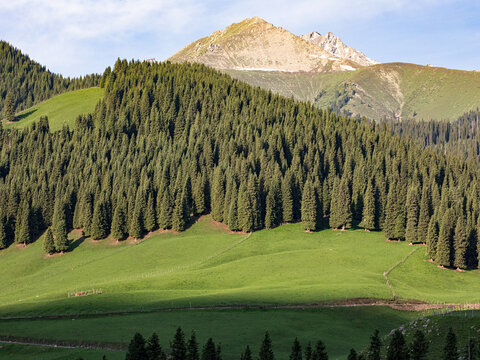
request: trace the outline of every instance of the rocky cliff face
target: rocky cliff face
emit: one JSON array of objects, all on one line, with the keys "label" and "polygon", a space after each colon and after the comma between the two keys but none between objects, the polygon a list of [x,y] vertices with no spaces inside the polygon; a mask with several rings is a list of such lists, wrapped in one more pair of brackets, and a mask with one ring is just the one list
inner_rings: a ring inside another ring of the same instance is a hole
[{"label": "rocky cliff face", "polygon": [[344,59],[338,56],[334,55],[315,44],[299,37],[280,27],[276,27],[260,18],[254,17],[232,25],[207,37],[201,39],[188,45],[170,58],[171,62],[198,62],[219,69],[272,71],[283,72],[330,72],[355,70],[363,66],[349,59]]},{"label": "rocky cliff face", "polygon": [[361,52],[353,48],[348,46],[339,38],[329,31],[326,35],[322,35],[317,32],[312,32],[301,37],[305,40],[320,47],[332,55],[336,56],[341,58],[350,60],[363,66],[368,66],[378,64],[378,62],[374,60],[369,58]]}]

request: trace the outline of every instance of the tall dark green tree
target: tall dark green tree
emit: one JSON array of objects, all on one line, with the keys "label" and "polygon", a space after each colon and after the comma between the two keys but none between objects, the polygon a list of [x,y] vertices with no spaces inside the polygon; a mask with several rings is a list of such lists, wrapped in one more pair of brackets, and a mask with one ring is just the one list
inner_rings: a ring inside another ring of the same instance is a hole
[{"label": "tall dark green tree", "polygon": [[3,118],[5,122],[10,122],[14,121],[15,114],[14,111],[14,101],[13,96],[11,92],[8,92],[5,98],[5,100],[3,106]]},{"label": "tall dark green tree", "polygon": [[136,333],[130,343],[128,347],[128,348],[125,359],[128,360],[147,360],[147,354],[145,346],[145,340],[141,334],[137,333]]},{"label": "tall dark green tree", "polygon": [[463,216],[459,216],[455,228],[453,241],[454,249],[454,266],[458,269],[467,269],[467,249],[468,245],[466,231],[466,225]]},{"label": "tall dark green tree", "polygon": [[417,238],[418,242],[422,243],[426,243],[427,234],[429,225],[431,209],[430,199],[428,187],[425,186],[423,189],[420,202],[419,213],[418,225],[417,230]]},{"label": "tall dark green tree", "polygon": [[352,217],[351,202],[351,198],[348,180],[348,178],[344,176],[340,181],[337,180],[334,187],[332,198],[331,207],[330,226],[335,229],[340,228],[343,230],[351,227]]},{"label": "tall dark green tree", "polygon": [[149,195],[148,198],[147,203],[147,207],[145,213],[145,227],[146,231],[150,232],[157,228],[156,215],[155,207],[153,195]]},{"label": "tall dark green tree", "polygon": [[31,238],[30,229],[30,205],[26,199],[24,199],[21,204],[19,208],[19,212],[17,216],[17,223],[15,227],[15,243],[21,243],[26,244],[30,243]]},{"label": "tall dark green tree", "polygon": [[269,331],[265,332],[264,338],[261,345],[259,353],[259,360],[274,360],[274,354],[272,346],[272,342],[270,338]]},{"label": "tall dark green tree", "polygon": [[122,196],[120,196],[116,204],[113,215],[111,229],[111,233],[113,238],[117,240],[124,240],[128,233],[127,226],[126,212],[125,203],[126,199]]},{"label": "tall dark green tree", "polygon": [[314,360],[328,360],[328,356],[325,345],[324,344],[321,340],[318,340],[313,351],[312,358]]},{"label": "tall dark green tree", "polygon": [[456,336],[452,328],[450,327],[446,336],[444,349],[443,350],[443,355],[442,359],[445,360],[458,360],[458,356],[457,343]]},{"label": "tall dark green tree", "polygon": [[401,331],[397,329],[391,336],[389,344],[387,348],[386,360],[409,360],[409,353],[408,348],[405,341],[405,338]]},{"label": "tall dark green tree", "polygon": [[367,359],[370,360],[380,360],[381,358],[381,348],[382,346],[378,330],[375,330],[370,339],[370,343],[367,352]]},{"label": "tall dark green tree", "polygon": [[251,351],[249,346],[247,345],[244,352],[241,355],[240,360],[253,360]]},{"label": "tall dark green tree", "polygon": [[217,353],[216,349],[215,344],[212,338],[209,338],[205,344],[202,350],[202,353],[201,360],[217,360]]},{"label": "tall dark green tree", "polygon": [[99,200],[95,203],[92,222],[92,227],[91,236],[94,240],[103,239],[107,237],[109,233],[109,225],[108,221],[106,205],[103,200]]},{"label": "tall dark green tree", "polygon": [[427,255],[430,259],[435,260],[437,251],[438,235],[439,233],[438,224],[434,216],[432,216],[429,222],[427,234],[426,239]]},{"label": "tall dark green tree", "polygon": [[0,249],[3,249],[7,247],[8,245],[7,235],[5,230],[5,226],[3,220],[4,219],[0,219]]},{"label": "tall dark green tree", "polygon": [[312,360],[313,350],[312,345],[311,347],[311,342],[308,342],[307,347],[306,345],[304,353],[305,356],[305,360]]},{"label": "tall dark green tree", "polygon": [[146,355],[147,355],[146,359],[151,360],[158,360],[162,359],[163,352],[161,347],[159,343],[159,339],[157,334],[154,332],[148,340],[147,340],[145,348],[146,350]]},{"label": "tall dark green tree", "polygon": [[282,206],[281,191],[280,186],[277,182],[273,182],[269,189],[266,199],[266,203],[265,226],[267,228],[272,228],[277,226],[281,224],[282,218]]},{"label": "tall dark green tree", "polygon": [[282,183],[282,217],[284,222],[289,223],[294,221],[294,210],[293,187],[293,178],[291,172],[287,172],[284,179]]},{"label": "tall dark green tree", "polygon": [[199,356],[198,343],[196,339],[196,335],[194,331],[192,331],[191,336],[187,344],[187,352],[186,359],[189,360],[199,360]]},{"label": "tall dark green tree", "polygon": [[170,344],[170,355],[172,360],[186,360],[187,352],[184,333],[183,332],[181,328],[177,328],[177,329],[173,339]]},{"label": "tall dark green tree", "polygon": [[363,225],[365,230],[375,230],[376,226],[375,216],[376,212],[375,208],[376,204],[375,193],[375,189],[372,181],[370,180],[365,191],[364,198],[364,202],[362,220]]},{"label": "tall dark green tree", "polygon": [[61,252],[65,252],[68,248],[68,235],[65,220],[61,219],[57,222],[57,223],[55,227],[55,240],[54,238],[55,247],[56,251]]},{"label": "tall dark green tree", "polygon": [[355,350],[356,349],[351,348],[353,349],[350,349],[349,356],[348,354],[347,360],[358,360],[357,353]]},{"label": "tall dark green tree", "polygon": [[53,235],[51,228],[49,227],[45,233],[43,243],[43,249],[45,253],[49,254],[53,254],[55,251],[55,247]]},{"label": "tall dark green tree", "polygon": [[292,360],[302,360],[302,351],[300,343],[298,340],[298,338],[295,338],[295,339],[292,346],[291,353],[289,359]]},{"label": "tall dark green tree", "polygon": [[309,178],[305,183],[302,194],[301,217],[304,230],[309,231],[315,231],[317,227],[317,216],[318,218],[317,209],[317,204],[315,191],[313,187],[312,183]]},{"label": "tall dark green tree", "polygon": [[428,342],[423,331],[419,330],[416,330],[413,336],[413,338],[410,349],[410,356],[411,360],[423,360],[427,358],[428,348]]},{"label": "tall dark green tree", "polygon": [[419,205],[419,196],[417,186],[413,186],[409,188],[407,196],[407,220],[405,234],[405,240],[410,243],[415,243],[418,239],[418,232],[417,234],[418,227]]},{"label": "tall dark green tree", "polygon": [[442,221],[440,225],[439,236],[437,246],[437,251],[435,260],[439,265],[444,266],[451,266],[451,247],[453,227],[453,209],[448,209],[443,216]]}]

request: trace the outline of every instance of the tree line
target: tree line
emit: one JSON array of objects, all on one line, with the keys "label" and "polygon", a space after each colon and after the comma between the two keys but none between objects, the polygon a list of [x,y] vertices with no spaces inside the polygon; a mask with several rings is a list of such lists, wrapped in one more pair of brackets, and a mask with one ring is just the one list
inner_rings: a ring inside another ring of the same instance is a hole
[{"label": "tree line", "polygon": [[18,111],[28,108],[55,95],[68,91],[91,87],[95,86],[99,86],[101,77],[97,74],[86,75],[85,77],[73,78],[66,77],[50,72],[43,66],[32,60],[18,49],[4,41],[0,41],[0,109],[0,113],[6,121],[13,121],[13,114]]},{"label": "tree line", "polygon": [[[124,360],[223,360],[221,343],[215,344],[214,340],[210,337],[201,348],[194,331],[188,340],[180,326],[176,331],[168,347],[164,348],[160,343],[158,335],[154,332],[147,340],[137,331],[130,342]],[[347,360],[424,360],[428,358],[430,349],[429,342],[424,332],[416,329],[409,344],[402,330],[397,329],[392,331],[385,341],[380,338],[379,331],[375,330],[371,337],[367,348],[357,352],[354,348],[350,349]],[[470,338],[463,351],[459,351],[457,344],[457,338],[454,330],[450,327],[445,337],[441,360],[458,360],[459,358],[471,360],[476,360],[480,358],[480,349],[477,338]],[[292,344],[289,360],[328,360],[329,356],[325,345],[322,340],[316,341],[314,345],[309,341],[303,348],[299,340],[295,338]],[[248,344],[239,356],[240,360],[276,360],[274,348],[270,334],[266,331],[260,344],[258,355],[254,355]]]},{"label": "tree line", "polygon": [[429,148],[424,149],[412,140],[392,135],[388,128],[317,109],[309,103],[294,101],[242,83],[203,65],[135,62],[118,60],[113,69],[107,68],[101,81],[106,93],[92,114],[78,116],[74,128],[50,133],[46,117],[26,129],[2,131],[0,137],[0,248],[13,243],[29,243],[50,228],[45,237],[46,252],[65,251],[68,247],[67,232],[74,228],[83,230],[84,235],[97,240],[110,236],[120,241],[128,236],[139,238],[156,228],[184,231],[196,216],[211,213],[215,220],[225,223],[231,230],[248,232],[285,223],[301,221],[306,231],[316,231],[325,217],[332,229],[345,230],[358,223],[367,230],[383,230],[387,239],[427,244],[429,256],[441,265],[461,268],[478,267],[480,171],[476,163],[453,154],[443,154]]}]

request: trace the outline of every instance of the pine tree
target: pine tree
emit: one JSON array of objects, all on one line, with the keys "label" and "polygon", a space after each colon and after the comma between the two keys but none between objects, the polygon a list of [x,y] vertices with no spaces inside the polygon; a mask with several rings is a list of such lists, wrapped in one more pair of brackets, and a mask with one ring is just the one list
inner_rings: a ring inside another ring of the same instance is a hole
[{"label": "pine tree", "polygon": [[447,266],[447,267],[451,265],[451,241],[452,225],[453,211],[449,208],[445,213],[442,219],[440,226],[436,257],[435,259],[438,264],[442,266]]},{"label": "pine tree", "polygon": [[157,219],[159,227],[163,229],[168,229],[172,227],[172,218],[174,205],[173,204],[172,196],[168,190],[164,192],[162,198],[160,208],[157,207]]},{"label": "pine tree", "polygon": [[277,226],[281,223],[282,219],[282,207],[280,187],[278,183],[274,182],[270,187],[267,196],[266,203],[265,228],[272,228]]},{"label": "pine tree", "polygon": [[212,338],[209,338],[205,344],[203,348],[202,353],[201,360],[217,360],[217,354],[216,350],[215,345]]},{"label": "pine tree", "polygon": [[419,215],[417,231],[417,236],[418,242],[422,243],[426,243],[427,234],[429,225],[431,208],[429,196],[428,187],[424,186],[423,189],[421,198],[420,202]]},{"label": "pine tree", "polygon": [[282,183],[282,217],[284,222],[289,223],[294,222],[294,213],[293,190],[292,185],[293,180],[292,176],[290,172],[288,172],[285,177]]},{"label": "pine tree", "polygon": [[127,224],[125,204],[126,199],[122,196],[117,199],[112,221],[111,233],[113,238],[117,240],[124,240],[128,233],[127,228]]},{"label": "pine tree", "polygon": [[22,243],[26,244],[30,243],[30,206],[28,200],[24,199],[19,209],[19,213],[17,216],[17,222],[15,226],[15,243]]},{"label": "pine tree", "polygon": [[409,358],[408,348],[406,344],[405,339],[401,331],[397,329],[390,338],[390,342],[387,348],[386,360],[408,360]]},{"label": "pine tree", "polygon": [[239,188],[238,195],[237,211],[238,215],[238,224],[240,229],[245,232],[249,232],[253,230],[254,226],[254,221],[252,212],[252,206],[250,202],[245,183],[241,183]]},{"label": "pine tree", "polygon": [[326,351],[326,348],[324,344],[321,340],[318,340],[316,344],[315,348],[312,355],[312,360],[328,360],[328,355]]},{"label": "pine tree", "polygon": [[[49,227],[45,233],[43,243],[43,249],[45,253],[49,254],[53,254],[55,251],[55,246],[54,242],[53,235],[51,228]],[[0,225],[1,227],[1,223]]]},{"label": "pine tree", "polygon": [[189,340],[187,345],[187,349],[186,360],[199,360],[199,358],[198,343],[196,339],[196,335],[194,331],[192,331],[191,336]]},{"label": "pine tree", "polygon": [[144,232],[144,215],[143,217],[144,205],[143,196],[141,190],[138,188],[136,196],[133,214],[131,219],[129,231],[130,236],[135,237],[133,238],[138,239],[142,237]]},{"label": "pine tree", "polygon": [[184,231],[187,224],[186,214],[187,208],[186,210],[187,206],[185,199],[183,191],[182,193],[178,193],[175,203],[175,205],[172,216],[172,229],[176,231]]},{"label": "pine tree", "polygon": [[301,346],[297,338],[296,337],[293,343],[291,353],[289,359],[292,360],[302,360],[302,353]]},{"label": "pine tree", "polygon": [[375,207],[376,203],[375,196],[375,189],[372,182],[373,181],[369,181],[364,195],[364,201],[362,221],[364,226],[365,230],[373,230],[376,228],[375,223]]},{"label": "pine tree", "polygon": [[457,342],[455,333],[454,333],[452,328],[450,327],[446,337],[442,360],[458,360]]},{"label": "pine tree", "polygon": [[348,356],[347,360],[355,360],[359,359],[357,357],[357,353],[354,348],[350,349],[350,352]]},{"label": "pine tree", "polygon": [[385,213],[385,219],[383,227],[384,232],[386,238],[391,240],[396,239],[395,225],[398,214],[397,203],[397,198],[398,194],[397,193],[395,184],[390,184],[388,193],[387,198]]},{"label": "pine tree", "polygon": [[225,190],[225,180],[223,171],[218,166],[214,171],[212,188],[211,189],[212,193],[211,197],[212,201],[212,216],[214,220],[219,221],[223,221],[224,206]]},{"label": "pine tree", "polygon": [[142,335],[138,333],[136,333],[130,343],[126,354],[126,360],[144,360],[148,359],[145,347],[145,341]]},{"label": "pine tree", "polygon": [[240,360],[253,360],[252,358],[252,354],[250,349],[248,345],[247,345],[245,350],[241,355]]},{"label": "pine tree", "polygon": [[417,233],[418,223],[419,203],[417,187],[414,186],[409,189],[407,197],[407,221],[405,235],[405,240],[410,243],[414,243],[418,241],[418,237]]},{"label": "pine tree", "polygon": [[65,220],[61,219],[57,222],[57,223],[55,227],[55,240],[54,238],[55,247],[56,251],[61,252],[65,252],[68,248],[68,237],[66,225]]},{"label": "pine tree", "polygon": [[377,330],[376,329],[370,339],[370,343],[368,348],[367,357],[368,360],[379,360],[381,359],[380,355],[381,347],[381,341],[379,335],[379,331]]},{"label": "pine tree", "polygon": [[454,266],[460,269],[467,269],[467,258],[466,260],[468,243],[467,241],[465,220],[464,220],[463,216],[459,216],[455,228],[453,244],[454,244]]},{"label": "pine tree", "polygon": [[8,92],[5,99],[3,109],[3,117],[5,122],[13,122],[15,117],[14,114],[14,102],[13,97],[11,92]]},{"label": "pine tree", "polygon": [[306,347],[305,350],[305,360],[312,360],[313,350],[311,344],[311,342],[309,342]]},{"label": "pine tree", "polygon": [[147,232],[150,232],[156,229],[157,225],[155,211],[155,207],[154,200],[153,196],[149,195],[148,198],[147,203],[147,207],[145,213],[145,228]]},{"label": "pine tree", "polygon": [[343,176],[341,180],[336,179],[333,190],[331,204],[331,213],[329,221],[330,226],[334,229],[340,228],[343,230],[351,227],[352,218],[351,203],[351,198],[349,186],[347,176]]},{"label": "pine tree", "polygon": [[235,231],[239,230],[240,229],[238,220],[238,216],[237,199],[235,195],[230,203],[230,207],[228,215],[228,223],[227,223],[230,230]]},{"label": "pine tree", "polygon": [[438,235],[439,233],[438,224],[434,216],[432,216],[429,223],[428,228],[426,239],[427,253],[427,255],[430,259],[435,260],[437,251]]},{"label": "pine tree", "polygon": [[161,347],[159,343],[159,339],[157,334],[154,332],[148,340],[145,347],[147,356],[146,359],[151,360],[159,360],[162,358],[162,354],[163,352]]},{"label": "pine tree", "polygon": [[92,239],[96,240],[103,239],[107,237],[109,232],[109,226],[106,211],[105,204],[102,200],[98,200],[95,205],[93,214],[91,234]]},{"label": "pine tree", "polygon": [[274,360],[274,355],[272,347],[272,343],[270,337],[269,332],[267,331],[262,342],[261,347],[259,353],[259,360]]},{"label": "pine tree", "polygon": [[413,340],[411,346],[410,352],[411,360],[422,360],[426,359],[428,350],[428,343],[425,336],[424,332],[420,330],[416,330],[413,336]]},{"label": "pine tree", "polygon": [[181,328],[179,327],[176,331],[174,338],[171,343],[170,346],[171,351],[170,354],[172,360],[186,360],[187,349],[186,347],[184,334]]},{"label": "pine tree", "polygon": [[312,184],[309,178],[305,183],[302,194],[301,215],[302,223],[304,230],[309,231],[315,231],[317,227],[317,205],[315,192]]},{"label": "pine tree", "polygon": [[5,230],[5,226],[2,218],[0,216],[0,249],[2,249],[6,248],[8,244],[7,235]]}]

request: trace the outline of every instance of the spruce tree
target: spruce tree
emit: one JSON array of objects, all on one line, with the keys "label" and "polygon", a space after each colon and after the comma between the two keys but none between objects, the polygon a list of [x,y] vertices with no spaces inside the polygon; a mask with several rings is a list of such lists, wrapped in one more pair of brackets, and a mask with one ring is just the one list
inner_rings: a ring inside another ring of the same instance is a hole
[{"label": "spruce tree", "polygon": [[427,255],[430,259],[435,260],[437,251],[438,235],[439,233],[438,224],[434,216],[432,216],[429,222],[427,234],[426,239]]},{"label": "spruce tree", "polygon": [[367,353],[367,360],[379,360],[381,359],[380,355],[381,349],[381,341],[379,335],[379,331],[377,330],[376,329],[370,339],[370,342]]},{"label": "spruce tree", "polygon": [[157,334],[154,332],[151,336],[147,341],[145,349],[146,349],[146,355],[147,355],[146,359],[151,360],[159,360],[162,358],[162,354],[163,352],[161,347],[159,343],[159,339]]},{"label": "spruce tree", "polygon": [[53,254],[55,251],[55,246],[54,242],[53,235],[51,228],[49,227],[45,233],[43,243],[43,249],[45,253],[49,254]]},{"label": "spruce tree", "polygon": [[217,353],[215,345],[212,338],[209,338],[205,344],[202,350],[202,353],[201,360],[217,360]]},{"label": "spruce tree", "polygon": [[396,235],[395,228],[396,220],[398,215],[397,200],[397,193],[395,184],[390,184],[388,193],[387,198],[385,213],[385,219],[383,227],[384,232],[386,238],[392,240],[397,238]]},{"label": "spruce tree", "polygon": [[445,360],[458,360],[457,342],[455,333],[454,333],[452,328],[450,327],[446,337],[445,344],[443,351],[443,355],[442,359]]},{"label": "spruce tree", "polygon": [[237,211],[238,215],[238,224],[240,229],[245,232],[249,232],[253,230],[254,226],[253,212],[252,205],[249,200],[249,197],[247,192],[247,188],[245,183],[241,183],[239,188],[238,195]]},{"label": "spruce tree", "polygon": [[15,243],[22,243],[26,244],[30,243],[30,206],[27,200],[23,200],[21,205],[19,208],[19,213],[17,216],[18,221],[15,226]]},{"label": "spruce tree", "polygon": [[217,343],[216,352],[216,360],[223,360],[222,356],[222,352],[221,345],[220,342],[218,345]]},{"label": "spruce tree", "polygon": [[125,204],[126,199],[122,196],[117,200],[113,216],[111,230],[112,237],[117,240],[124,240],[128,233],[127,228],[127,224]]},{"label": "spruce tree", "polygon": [[147,207],[145,213],[145,228],[147,232],[149,232],[153,231],[157,227],[155,207],[154,200],[153,196],[149,195],[148,198],[147,203]]},{"label": "spruce tree", "polygon": [[65,220],[61,219],[57,222],[57,223],[55,227],[55,237],[54,241],[55,245],[55,248],[57,252],[63,252],[67,250],[68,248],[68,237],[66,225]]},{"label": "spruce tree", "polygon": [[375,189],[373,185],[372,181],[369,181],[364,195],[364,202],[362,220],[363,225],[365,230],[373,230],[376,228],[375,223],[375,212],[376,214],[375,207],[376,203],[375,196]]},{"label": "spruce tree", "polygon": [[144,231],[144,215],[143,217],[144,205],[143,196],[141,191],[139,188],[137,191],[133,214],[130,223],[129,234],[136,239],[142,238]]},{"label": "spruce tree", "polygon": [[223,170],[218,167],[214,169],[213,181],[211,191],[212,192],[211,196],[212,202],[212,216],[214,220],[219,221],[223,221],[224,206],[225,190],[225,180]]},{"label": "spruce tree", "polygon": [[289,171],[285,176],[285,177],[282,183],[282,218],[285,223],[290,223],[294,221],[294,213],[293,190],[293,180],[292,176]]},{"label": "spruce tree", "polygon": [[386,360],[408,360],[409,358],[408,348],[406,344],[405,339],[401,331],[397,329],[390,338],[390,342],[387,348]]},{"label": "spruce tree", "polygon": [[251,351],[248,345],[247,345],[245,350],[241,355],[240,360],[253,360]]},{"label": "spruce tree", "polygon": [[298,340],[298,338],[295,338],[295,339],[292,346],[291,353],[289,359],[292,360],[302,360],[302,353],[301,346]]},{"label": "spruce tree", "polygon": [[326,351],[326,348],[324,344],[321,340],[318,340],[315,346],[315,348],[312,355],[312,360],[328,360],[328,355]]},{"label": "spruce tree", "polygon": [[418,191],[416,186],[412,186],[408,191],[407,200],[407,221],[405,233],[405,240],[410,243],[413,243],[417,242],[418,238],[417,232],[418,228],[418,220],[419,206]]},{"label": "spruce tree", "polygon": [[187,207],[183,191],[182,193],[178,193],[178,194],[175,201],[175,205],[172,216],[172,229],[176,231],[181,231],[185,230],[187,223],[186,215]]},{"label": "spruce tree", "polygon": [[274,360],[274,355],[272,347],[272,344],[268,330],[267,332],[266,330],[264,338],[261,345],[259,353],[259,360]]},{"label": "spruce tree", "polygon": [[192,331],[191,336],[189,340],[187,345],[187,349],[186,360],[199,360],[199,356],[198,343],[196,339],[196,335],[194,331]]},{"label": "spruce tree", "polygon": [[424,186],[423,189],[421,198],[420,202],[419,215],[417,231],[417,238],[418,242],[422,243],[426,243],[426,240],[429,226],[430,216],[431,209],[429,196],[428,187]]},{"label": "spruce tree", "polygon": [[170,347],[170,355],[172,360],[186,360],[187,349],[186,347],[184,334],[181,328],[177,328],[177,329],[173,339],[171,342]]},{"label": "spruce tree", "polygon": [[238,219],[238,218],[237,197],[235,195],[231,201],[228,216],[228,220],[227,224],[230,230],[235,231],[239,230],[240,229]]},{"label": "spruce tree", "polygon": [[168,229],[172,227],[172,218],[174,205],[173,204],[172,196],[168,190],[166,190],[162,197],[160,208],[157,207],[157,219],[159,227],[163,229]]},{"label": "spruce tree", "polygon": [[3,107],[3,117],[5,122],[13,122],[15,117],[14,114],[14,102],[13,97],[11,92],[8,92],[5,99]]},{"label": "spruce tree", "polygon": [[106,212],[106,208],[105,204],[102,200],[98,200],[95,205],[93,214],[91,234],[92,239],[96,240],[103,239],[107,237],[109,232],[109,226]]},{"label": "spruce tree", "polygon": [[136,333],[130,343],[126,354],[126,360],[144,360],[148,359],[146,350],[145,345],[145,341],[142,335],[138,333]]},{"label": "spruce tree", "polygon": [[311,345],[311,341],[310,343],[309,341],[305,349],[305,360],[312,360],[313,350]]},{"label": "spruce tree", "polygon": [[454,266],[458,269],[467,269],[467,249],[468,243],[467,241],[465,219],[464,221],[463,216],[459,216],[455,228],[453,244],[454,244]]},{"label": "spruce tree", "polygon": [[437,246],[437,251],[436,255],[435,260],[439,265],[448,267],[451,266],[451,243],[452,223],[453,211],[450,209],[448,209],[443,216],[442,221],[440,225],[439,236]]},{"label": "spruce tree", "polygon": [[7,235],[5,230],[5,226],[2,218],[0,218],[0,249],[3,249],[7,247],[8,245]]},{"label": "spruce tree", "polygon": [[422,360],[426,359],[428,351],[428,343],[425,336],[424,332],[420,330],[416,330],[413,336],[413,339],[410,350],[410,354],[411,360]]},{"label": "spruce tree", "polygon": [[309,231],[315,231],[317,227],[317,205],[315,191],[311,182],[309,178],[305,183],[302,194],[301,217],[302,223],[304,230]]}]

